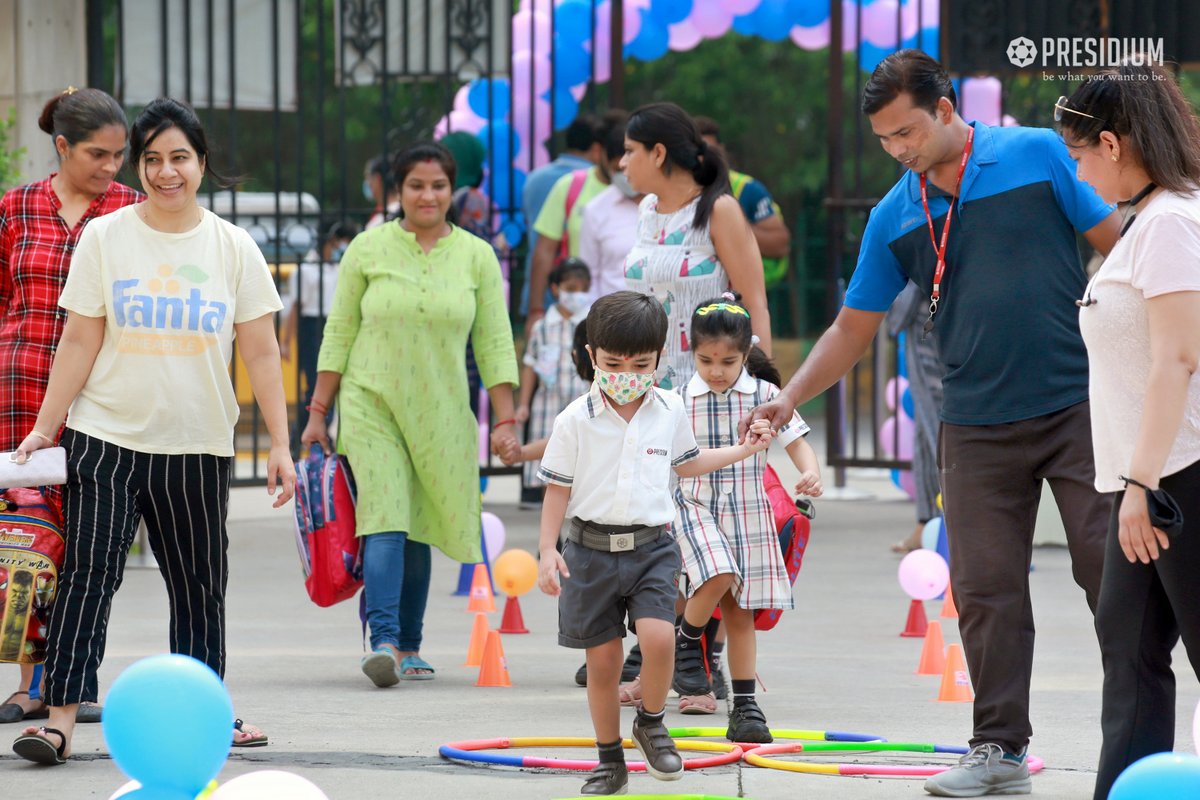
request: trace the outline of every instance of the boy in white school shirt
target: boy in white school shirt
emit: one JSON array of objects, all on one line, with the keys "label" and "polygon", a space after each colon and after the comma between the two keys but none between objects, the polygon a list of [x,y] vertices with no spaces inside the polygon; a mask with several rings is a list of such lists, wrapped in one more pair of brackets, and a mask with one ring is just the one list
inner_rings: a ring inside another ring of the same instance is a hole
[{"label": "boy in white school shirt", "polygon": [[[670,492],[672,468],[679,477],[692,477],[720,469],[766,447],[771,437],[769,425],[757,424],[745,444],[700,451],[679,395],[653,387],[653,377],[666,341],[668,320],[659,300],[636,292],[621,291],[597,299],[588,316],[587,335],[596,377],[588,394],[576,399],[557,417],[538,474],[547,484],[541,522],[539,587],[547,594],[559,596],[560,645],[586,650],[589,704],[601,761],[582,788],[582,795],[624,794],[628,781],[621,742],[618,685],[624,655],[622,645],[627,617],[642,650],[641,684],[644,696],[633,725],[632,740],[645,759],[648,773],[663,781],[681,778],[684,766],[664,723],[665,701],[674,668],[676,603],[681,565],[680,550],[667,527],[676,515]],[[562,555],[555,547],[565,518],[571,518]]]}]

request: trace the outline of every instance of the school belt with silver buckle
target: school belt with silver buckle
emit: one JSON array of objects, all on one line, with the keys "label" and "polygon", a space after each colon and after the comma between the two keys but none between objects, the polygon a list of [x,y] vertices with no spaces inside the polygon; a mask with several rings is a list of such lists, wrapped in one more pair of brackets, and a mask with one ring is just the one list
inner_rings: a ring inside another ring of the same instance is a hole
[{"label": "school belt with silver buckle", "polygon": [[567,539],[590,549],[608,552],[619,552],[632,551],[656,541],[664,532],[665,526],[645,526],[639,525],[619,526],[598,524],[576,518],[572,519],[566,535]]}]

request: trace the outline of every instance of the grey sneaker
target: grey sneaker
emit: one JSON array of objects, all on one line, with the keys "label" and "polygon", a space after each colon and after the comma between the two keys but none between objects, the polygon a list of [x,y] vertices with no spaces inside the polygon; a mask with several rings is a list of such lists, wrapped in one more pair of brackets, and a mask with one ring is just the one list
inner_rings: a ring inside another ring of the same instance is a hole
[{"label": "grey sneaker", "polygon": [[646,722],[639,707],[639,712],[634,720],[631,738],[635,746],[644,758],[647,771],[658,780],[669,781],[681,779],[684,770],[683,763],[663,721]]},{"label": "grey sneaker", "polygon": [[624,762],[602,762],[592,770],[589,777],[581,790],[581,795],[588,796],[601,796],[626,794],[628,787],[628,771]]},{"label": "grey sneaker", "polygon": [[1031,793],[1031,782],[1025,750],[1016,755],[1007,753],[997,743],[985,743],[973,747],[960,758],[958,765],[949,770],[930,777],[924,785],[925,791],[932,795],[944,797],[975,797],[989,795],[1022,795]]}]

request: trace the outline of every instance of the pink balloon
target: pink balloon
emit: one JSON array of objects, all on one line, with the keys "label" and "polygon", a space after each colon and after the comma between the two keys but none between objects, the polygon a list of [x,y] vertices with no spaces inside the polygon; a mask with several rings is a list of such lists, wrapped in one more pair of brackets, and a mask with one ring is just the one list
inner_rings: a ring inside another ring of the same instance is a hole
[{"label": "pink balloon", "polygon": [[705,38],[687,19],[668,28],[669,38],[669,48],[674,51],[688,51],[694,48]]},{"label": "pink balloon", "polygon": [[539,12],[519,11],[512,18],[512,41],[511,46],[514,53],[524,50],[536,50],[542,52],[547,51],[551,44],[551,23],[548,15]]},{"label": "pink balloon", "polygon": [[908,495],[910,499],[915,499],[916,490],[915,477],[912,471],[908,470],[904,470],[899,473],[899,478],[900,488]]},{"label": "pink balloon", "polygon": [[533,153],[535,163],[531,166],[523,160],[513,161],[518,167],[527,171],[537,166],[537,149],[552,135],[550,109],[548,102],[539,98],[534,101],[532,114],[533,118],[532,123],[528,111],[513,118],[513,126],[516,131],[521,142],[521,147],[527,158],[529,151]]},{"label": "pink balloon", "polygon": [[550,88],[551,78],[551,72],[548,58],[540,55],[536,56],[529,50],[524,50],[513,53],[512,61],[512,82],[514,94],[530,93],[531,72],[533,87],[532,93],[536,96],[542,95]]},{"label": "pink balloon", "polygon": [[596,18],[596,24],[592,41],[584,44],[593,55],[593,80],[597,83],[607,83],[611,78],[611,18],[610,3],[606,1],[597,5]]},{"label": "pink balloon", "polygon": [[914,425],[913,421],[902,413],[897,416],[888,417],[881,425],[879,436],[880,450],[889,457],[904,460],[912,459]]},{"label": "pink balloon", "polygon": [[693,12],[688,20],[698,33],[707,38],[717,38],[726,34],[730,29],[735,15],[722,5],[716,2],[696,2],[693,7]]},{"label": "pink balloon", "polygon": [[1000,125],[1001,119],[1001,105],[1002,85],[998,78],[991,77],[983,78],[967,78],[963,80],[960,107],[961,112],[967,121],[976,120],[990,126]]},{"label": "pink balloon", "polygon": [[894,411],[900,405],[900,401],[905,390],[909,389],[909,383],[907,379],[901,376],[898,376],[889,380],[885,387],[885,401],[889,410]]},{"label": "pink balloon", "polygon": [[857,6],[854,0],[843,0],[842,4],[843,12],[843,52],[851,52],[856,50],[858,41],[858,31]]},{"label": "pink balloon", "polygon": [[794,26],[789,34],[793,42],[802,49],[811,50],[818,50],[828,47],[830,39],[829,21],[827,20],[816,26],[810,27]]},{"label": "pink balloon", "polygon": [[[761,0],[719,0],[720,4],[729,12],[735,16],[740,16],[748,14],[755,10],[761,4]],[[705,2],[705,0],[700,0],[700,2]],[[713,2],[713,0],[708,0],[708,2]]]},{"label": "pink balloon", "polygon": [[570,88],[570,92],[576,101],[581,101],[586,94],[588,86],[586,81]]},{"label": "pink balloon", "polygon": [[533,163],[535,168],[541,167],[549,164],[551,160],[549,152],[544,144],[538,144],[534,150],[534,158]]},{"label": "pink balloon", "polygon": [[478,440],[479,456],[479,464],[483,466],[487,465],[490,452],[488,437],[489,427],[485,421],[478,424],[479,434]]},{"label": "pink balloon", "polygon": [[623,44],[627,45],[638,37],[641,26],[641,15],[638,10],[649,7],[651,3],[640,0],[624,0],[623,15]]},{"label": "pink balloon", "polygon": [[1001,122],[1002,126],[1007,127],[1014,127],[1022,125],[1016,118],[1009,114],[1003,114]]},{"label": "pink balloon", "polygon": [[895,49],[898,45],[897,29],[898,15],[898,9],[895,0],[876,0],[869,5],[864,7],[862,13],[863,39],[884,48]]},{"label": "pink balloon", "polygon": [[451,131],[463,131],[471,133],[478,133],[487,122],[472,111],[460,111],[454,110],[448,116],[449,125],[448,128]]},{"label": "pink balloon", "polygon": [[911,598],[922,601],[931,599],[943,593],[949,582],[949,568],[944,558],[934,550],[918,549],[907,554],[900,563],[898,570],[899,585]]},{"label": "pink balloon", "polygon": [[[921,16],[920,23],[920,28],[935,28],[939,27],[940,21],[940,3],[934,2],[930,2],[927,0],[921,4],[919,12]],[[910,0],[909,5],[915,4]]]},{"label": "pink balloon", "polygon": [[469,99],[469,91],[470,87],[469,83],[459,88],[455,95],[453,106],[453,110],[463,112],[470,112]]}]

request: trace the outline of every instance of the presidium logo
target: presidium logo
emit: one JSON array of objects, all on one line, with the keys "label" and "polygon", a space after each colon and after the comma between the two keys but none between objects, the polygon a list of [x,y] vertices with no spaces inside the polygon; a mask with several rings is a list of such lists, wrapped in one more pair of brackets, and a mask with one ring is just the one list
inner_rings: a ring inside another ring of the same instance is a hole
[{"label": "presidium logo", "polygon": [[1006,50],[1006,54],[1010,63],[1019,68],[1030,67],[1041,55],[1039,67],[1044,68],[1084,69],[1110,67],[1126,64],[1133,66],[1163,65],[1163,39],[1130,37],[1124,38],[1100,37],[1045,37],[1041,39],[1040,47],[1027,37],[1021,36],[1010,41]]}]

